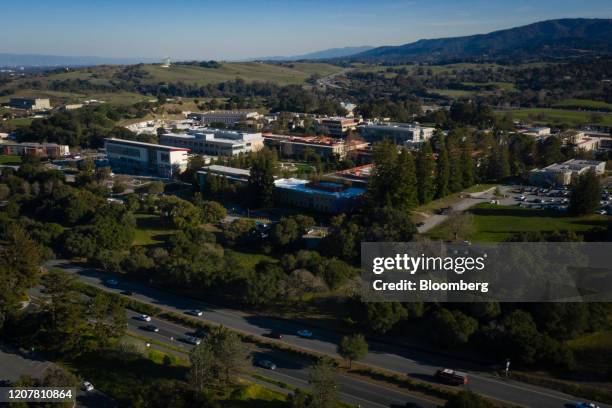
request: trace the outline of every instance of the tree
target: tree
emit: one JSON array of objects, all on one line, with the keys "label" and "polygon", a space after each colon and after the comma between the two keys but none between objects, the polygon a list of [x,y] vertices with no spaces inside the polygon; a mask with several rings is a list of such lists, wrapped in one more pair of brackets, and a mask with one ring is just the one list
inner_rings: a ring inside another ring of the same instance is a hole
[{"label": "tree", "polygon": [[125,333],[127,324],[127,320],[123,302],[119,302],[112,298],[107,294],[103,293],[99,293],[93,299],[90,306],[90,314],[92,321],[92,334],[96,343],[98,348],[105,348],[115,339],[121,338]]},{"label": "tree", "polygon": [[475,183],[474,164],[472,157],[473,149],[471,139],[468,135],[462,147],[461,154],[461,167],[463,171],[463,180],[462,187],[465,188],[472,186]]},{"label": "tree", "polygon": [[572,214],[579,215],[592,214],[599,207],[602,188],[599,178],[593,169],[589,169],[586,173],[579,175],[577,179],[572,183],[570,197],[569,210]]},{"label": "tree", "polygon": [[146,185],[144,189],[149,194],[158,195],[164,192],[165,186],[164,182],[158,181],[153,181]]},{"label": "tree", "polygon": [[433,327],[431,332],[436,334],[432,335],[432,340],[444,346],[450,347],[467,343],[471,335],[477,330],[478,326],[477,321],[458,310],[449,311],[448,309],[442,308],[434,313],[432,323]]},{"label": "tree", "polygon": [[216,377],[216,359],[213,348],[209,342],[205,341],[194,347],[190,352],[189,357],[191,365],[188,374],[188,381],[198,391],[203,392],[212,384]]},{"label": "tree", "polygon": [[448,227],[450,231],[453,235],[453,240],[456,241],[461,238],[465,240],[472,234],[474,233],[475,228],[472,214],[467,213],[455,212],[450,215],[447,222]]},{"label": "tree", "polygon": [[356,334],[349,336],[344,336],[341,341],[337,348],[337,351],[341,356],[349,361],[349,369],[353,368],[352,367],[352,363],[354,360],[358,360],[362,358],[367,354],[368,350],[368,344],[362,334]]},{"label": "tree", "polygon": [[332,408],[336,406],[338,401],[337,392],[336,370],[332,361],[328,358],[322,358],[313,366],[309,375],[309,383],[312,388],[312,399],[309,405],[312,408]]},{"label": "tree", "polygon": [[394,302],[374,302],[365,304],[366,310],[365,323],[367,327],[376,332],[383,334],[392,329],[398,322],[407,317],[407,312],[400,303]]},{"label": "tree", "polygon": [[160,198],[159,205],[162,221],[174,228],[183,230],[186,229],[199,227],[203,221],[203,217],[202,210],[198,208],[188,201],[172,196],[168,196]]},{"label": "tree", "polygon": [[23,228],[15,224],[10,224],[4,235],[4,245],[0,247],[0,327],[1,329],[7,316],[13,313],[18,309],[19,303],[23,298],[27,289],[34,286],[37,283],[40,276],[40,265],[42,261],[42,248],[34,241],[30,237]]},{"label": "tree", "polygon": [[434,177],[434,164],[433,155],[430,143],[426,140],[423,144],[417,155],[416,164],[416,169],[417,191],[419,203],[424,204],[430,202],[433,198],[435,194]]},{"label": "tree", "polygon": [[438,156],[436,170],[436,197],[441,198],[449,194],[449,158],[445,140],[443,136],[439,136],[439,141]]},{"label": "tree", "polygon": [[274,176],[277,170],[277,159],[275,151],[265,148],[256,153],[251,166],[249,180],[249,187],[253,203],[257,207],[262,207],[266,208],[274,206]]},{"label": "tree", "polygon": [[227,210],[219,203],[215,201],[205,201],[202,203],[203,221],[206,223],[215,224],[219,222],[224,219],[227,215]]}]

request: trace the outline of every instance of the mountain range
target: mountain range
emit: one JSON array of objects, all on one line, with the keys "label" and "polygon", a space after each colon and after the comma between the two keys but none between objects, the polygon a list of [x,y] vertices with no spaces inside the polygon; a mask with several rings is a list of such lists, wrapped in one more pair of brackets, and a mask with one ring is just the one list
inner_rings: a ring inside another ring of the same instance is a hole
[{"label": "mountain range", "polygon": [[518,27],[482,34],[459,37],[434,39],[425,39],[398,46],[383,46],[350,56],[346,60],[355,62],[386,63],[477,61],[500,61],[509,62],[576,57],[588,55],[612,55],[612,19],[581,19],[563,19],[544,21]]},{"label": "mountain range", "polygon": [[161,62],[162,58],[120,58],[92,56],[63,56],[53,55],[31,54],[22,54],[0,53],[0,67],[54,67],[108,65],[125,65],[143,63],[148,63]]},{"label": "mountain range", "polygon": [[270,61],[287,61],[310,60],[329,59],[346,57],[368,51],[375,48],[371,46],[348,46],[350,47],[332,48],[314,52],[299,55],[289,56],[273,56],[256,58],[257,60]]}]

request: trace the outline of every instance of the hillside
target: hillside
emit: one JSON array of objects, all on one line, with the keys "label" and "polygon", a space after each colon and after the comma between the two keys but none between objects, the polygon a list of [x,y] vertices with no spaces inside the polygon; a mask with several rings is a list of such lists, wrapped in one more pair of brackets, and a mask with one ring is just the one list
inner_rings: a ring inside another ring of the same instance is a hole
[{"label": "hillside", "polygon": [[256,59],[268,61],[286,61],[309,60],[327,59],[347,57],[373,49],[375,47],[369,46],[351,46],[347,47],[326,49],[324,50],[299,55],[289,56],[282,56],[262,57]]},{"label": "hillside", "polygon": [[541,22],[519,27],[483,34],[452,38],[426,39],[398,46],[383,46],[349,57],[352,62],[380,62],[385,63],[418,62],[486,61],[505,61],[509,62],[563,58],[588,55],[612,55],[612,19],[561,19]]}]

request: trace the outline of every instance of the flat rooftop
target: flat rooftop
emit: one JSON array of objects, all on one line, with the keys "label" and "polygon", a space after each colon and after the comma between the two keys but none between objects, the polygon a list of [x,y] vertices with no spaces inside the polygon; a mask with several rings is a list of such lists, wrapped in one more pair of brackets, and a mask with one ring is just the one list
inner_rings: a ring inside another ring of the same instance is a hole
[{"label": "flat rooftop", "polygon": [[181,148],[175,147],[156,144],[136,141],[121,139],[107,138],[104,140],[108,143],[112,143],[128,145],[156,148],[157,149],[171,151],[191,151],[187,148]]},{"label": "flat rooftop", "polygon": [[[274,182],[277,188],[291,190],[314,195],[322,195],[334,197],[339,199],[342,198],[355,198],[365,194],[365,189],[356,187],[351,187],[345,188],[341,183],[325,182],[318,183],[323,188],[319,188],[307,180],[292,178],[285,179],[279,179]],[[332,191],[325,188],[329,188],[338,187],[342,187],[343,189],[339,191]]]},{"label": "flat rooftop", "polygon": [[197,172],[204,172],[208,173],[209,172],[213,173],[229,175],[238,176],[246,176],[246,177],[250,176],[250,170],[231,167],[227,166],[219,165],[212,165],[207,167],[201,168],[203,169]]}]

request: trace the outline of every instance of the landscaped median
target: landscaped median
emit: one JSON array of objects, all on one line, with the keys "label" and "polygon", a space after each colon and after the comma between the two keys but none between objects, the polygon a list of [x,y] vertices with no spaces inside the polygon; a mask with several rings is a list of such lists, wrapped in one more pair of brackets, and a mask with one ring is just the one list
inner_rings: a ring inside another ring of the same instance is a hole
[{"label": "landscaped median", "polygon": [[[344,368],[344,361],[335,356],[304,349],[296,346],[291,346],[276,340],[254,335],[235,329],[229,329],[239,335],[244,342],[263,347],[268,347],[280,351],[289,353],[313,361],[322,357],[330,357],[342,371],[348,375],[356,376],[362,379],[367,378],[377,382],[383,382],[398,387],[442,400],[448,399],[459,391],[450,387],[433,385],[424,381],[420,381],[406,375],[369,366],[362,363],[354,363],[351,370]],[[194,329],[201,328],[207,330],[218,326],[215,324],[199,320],[156,306],[111,292],[111,296],[116,297],[118,301],[123,301],[126,308],[186,326]],[[74,288],[90,296],[95,296],[96,293],[102,292],[109,293],[109,292],[91,285],[76,281]]]}]

